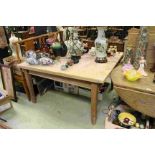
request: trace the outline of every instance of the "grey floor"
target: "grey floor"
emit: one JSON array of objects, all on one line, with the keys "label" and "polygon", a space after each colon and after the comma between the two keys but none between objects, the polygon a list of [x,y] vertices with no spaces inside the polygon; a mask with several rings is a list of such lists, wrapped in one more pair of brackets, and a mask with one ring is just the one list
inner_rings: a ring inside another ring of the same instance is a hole
[{"label": "grey floor", "polygon": [[105,92],[104,95],[104,100],[100,102],[98,102],[98,110],[97,121],[96,125],[92,125],[90,119],[90,99],[85,97],[70,94],[54,90],[50,90],[46,94],[42,96],[38,96],[38,99],[36,104],[34,104],[28,101],[24,93],[17,93],[19,99],[17,103],[13,102],[13,109],[9,110],[1,115],[1,117],[7,120],[7,124],[12,128],[19,129],[53,129],[68,129],[68,128],[72,129],[76,128],[77,129],[81,128],[84,129],[90,129],[88,128],[97,129],[103,129],[104,127],[104,118],[105,120],[108,105],[111,103],[114,95],[114,92],[108,93],[110,92]]}]

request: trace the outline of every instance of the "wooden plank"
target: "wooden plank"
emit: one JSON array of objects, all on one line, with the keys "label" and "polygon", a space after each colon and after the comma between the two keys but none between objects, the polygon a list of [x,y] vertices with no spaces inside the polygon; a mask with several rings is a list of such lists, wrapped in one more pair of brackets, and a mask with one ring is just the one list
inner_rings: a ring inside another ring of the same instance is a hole
[{"label": "wooden plank", "polygon": [[25,39],[24,39],[20,41],[16,42],[17,43],[21,44],[26,42],[29,41],[35,40],[40,38],[44,38],[50,36],[51,36],[52,33],[57,33],[57,34],[61,32],[62,31],[58,31],[56,32],[52,32],[45,34],[44,34],[37,36],[32,37]]},{"label": "wooden plank", "polygon": [[86,88],[91,89],[90,83],[81,81],[80,80],[76,80],[69,78],[60,77],[48,74],[35,72],[36,71],[29,71],[29,75],[30,74],[41,77],[49,79],[56,81],[57,81],[73,85],[82,87]]},{"label": "wooden plank", "polygon": [[34,40],[44,37],[48,37],[50,35],[48,34],[45,34],[41,35],[33,37],[28,38],[17,42],[17,43],[21,44],[28,41],[33,40]]},{"label": "wooden plank", "polygon": [[91,120],[92,124],[96,124],[97,114],[97,99],[98,89],[98,85],[96,84],[91,84]]},{"label": "wooden plank", "polygon": [[18,46],[19,48],[19,43],[15,43],[16,53],[18,62],[19,61],[20,63],[21,60],[20,55],[19,51],[20,53]]}]

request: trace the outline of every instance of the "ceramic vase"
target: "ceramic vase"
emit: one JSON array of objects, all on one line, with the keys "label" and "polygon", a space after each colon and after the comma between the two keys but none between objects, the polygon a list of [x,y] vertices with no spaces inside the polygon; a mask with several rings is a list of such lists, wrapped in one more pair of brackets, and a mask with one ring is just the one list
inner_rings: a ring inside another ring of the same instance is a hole
[{"label": "ceramic vase", "polygon": [[82,43],[78,38],[78,33],[76,29],[77,28],[70,27],[68,28],[69,36],[69,40],[65,41],[65,43],[67,47],[68,51],[68,53],[70,57],[74,62],[74,63],[78,63],[80,58],[81,58],[81,56],[84,50],[84,47]]},{"label": "ceramic vase", "polygon": [[95,41],[96,56],[95,62],[96,61],[98,63],[106,63],[107,61],[107,52],[106,54],[107,46],[107,39],[105,37],[104,27],[100,27],[96,28],[98,29],[98,35]]}]

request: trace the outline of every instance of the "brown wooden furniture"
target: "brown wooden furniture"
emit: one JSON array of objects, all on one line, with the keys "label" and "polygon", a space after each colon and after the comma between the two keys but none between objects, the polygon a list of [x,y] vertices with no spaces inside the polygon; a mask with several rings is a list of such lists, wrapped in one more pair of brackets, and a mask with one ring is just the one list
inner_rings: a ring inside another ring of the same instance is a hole
[{"label": "brown wooden furniture", "polygon": [[125,102],[134,109],[144,114],[155,118],[155,85],[153,82],[153,80],[154,74],[149,71],[148,72],[148,76],[143,78],[139,80],[134,82],[130,82],[128,81],[123,77],[122,68],[123,67],[119,66],[112,71],[111,76],[114,87],[119,96],[121,97],[124,102]]},{"label": "brown wooden furniture", "polygon": [[48,33],[50,34],[45,34],[38,36],[33,37],[25,39],[22,40],[15,43],[14,42],[16,49],[16,53],[17,57],[11,56],[3,59],[5,65],[6,64],[12,66],[13,68],[14,79],[18,82],[22,84],[28,99],[29,101],[30,99],[30,95],[26,81],[25,77],[23,73],[17,65],[18,63],[22,61],[23,57],[19,56],[22,54],[18,53],[21,51],[19,51],[19,47],[22,47],[23,48],[25,52],[29,50],[35,50],[35,47],[34,42],[37,41],[38,41],[40,45],[41,44],[45,43],[46,37],[47,39],[49,35],[50,36],[54,34],[57,35],[57,33]]},{"label": "brown wooden furniture", "polygon": [[139,37],[140,29],[134,28],[132,28],[128,30],[128,36],[126,40],[125,47],[128,48],[136,48],[137,47],[138,37]]},{"label": "brown wooden furniture", "polygon": [[17,37],[23,39],[29,38],[29,32],[27,31],[16,31],[18,32],[14,32]]},{"label": "brown wooden furniture", "polygon": [[147,66],[150,70],[150,68],[155,68],[155,48],[154,50],[155,46],[154,47],[155,43],[155,26],[148,26],[148,33],[149,31],[148,36],[148,44],[146,56]]},{"label": "brown wooden furniture", "polygon": [[57,32],[50,32],[50,33],[37,36],[36,36],[22,40],[15,43],[16,49],[17,59],[19,62],[24,58],[21,58],[19,52],[20,52],[18,46],[19,48],[19,46],[24,48],[24,52],[28,51],[29,50],[35,50],[35,47],[34,42],[39,41],[37,42],[41,45],[44,44],[47,38],[52,36],[53,37],[57,38],[59,32],[59,34],[61,35],[62,34],[61,31],[59,31]]},{"label": "brown wooden furniture", "polygon": [[[12,104],[11,100],[13,99],[14,101],[16,98],[16,97],[13,87],[13,82],[12,73],[10,67],[5,65],[1,65],[1,77],[4,89],[1,89],[0,91],[3,95],[4,96],[0,98],[0,108],[2,108],[0,112],[0,114],[1,114],[10,109],[13,107]],[[3,129],[8,129],[11,127],[9,127],[4,123],[3,123],[0,121],[0,129],[2,128]],[[5,109],[4,107],[5,105]],[[0,119],[1,120],[3,119]]]},{"label": "brown wooden furniture", "polygon": [[60,61],[53,65],[48,66],[36,65],[30,65],[25,62],[21,62],[18,66],[19,67],[23,70],[31,96],[31,101],[35,103],[36,102],[36,98],[33,87],[32,79],[32,75],[33,75],[61,82],[90,89],[91,91],[91,118],[92,124],[96,124],[97,114],[97,97],[99,86],[104,83],[105,80],[109,75],[113,69],[115,67],[122,57],[122,53],[115,53],[117,54],[113,57],[109,57],[108,59],[108,63],[104,63],[100,64],[95,62],[95,58],[88,54],[83,55],[81,58],[79,63],[68,68],[67,70],[63,71],[61,69],[61,65],[65,64],[67,60],[66,58],[61,58]]},{"label": "brown wooden furniture", "polygon": [[109,39],[108,40],[108,48],[111,46],[117,46],[117,51],[122,51],[123,53],[124,49],[124,41],[119,39],[118,37],[114,36],[113,36]]},{"label": "brown wooden furniture", "polygon": [[13,76],[14,80],[22,84],[22,85],[27,96],[28,100],[30,100],[30,95],[26,82],[26,80],[23,73],[17,66],[18,62],[17,58],[14,57],[14,56],[10,56],[3,59],[4,64],[10,66],[11,67],[13,72]]},{"label": "brown wooden furniture", "polygon": [[1,64],[0,67],[1,74],[1,78],[3,86],[3,88],[6,92],[8,96],[9,96],[16,101],[17,97],[16,99],[16,93],[14,87],[14,81],[13,76],[12,67],[8,65]]}]

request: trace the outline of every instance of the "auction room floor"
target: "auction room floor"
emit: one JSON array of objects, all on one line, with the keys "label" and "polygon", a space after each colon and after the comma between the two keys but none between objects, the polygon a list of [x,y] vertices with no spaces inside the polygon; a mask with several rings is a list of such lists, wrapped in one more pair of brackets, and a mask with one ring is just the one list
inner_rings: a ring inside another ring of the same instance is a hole
[{"label": "auction room floor", "polygon": [[13,109],[9,110],[1,115],[1,117],[7,120],[7,124],[12,128],[24,129],[41,128],[47,129],[52,128],[62,129],[71,128],[71,129],[76,128],[87,128],[85,129],[92,128],[104,128],[104,119],[106,115],[105,113],[108,106],[112,101],[113,97],[112,98],[114,92],[104,94],[104,99],[102,102],[98,102],[98,117],[96,125],[92,125],[90,119],[90,99],[88,98],[76,95],[69,94],[54,90],[50,90],[46,94],[42,96],[38,96],[38,99],[36,104],[34,104],[28,101],[24,93],[18,93],[18,97],[19,99],[17,103],[13,102]]}]

